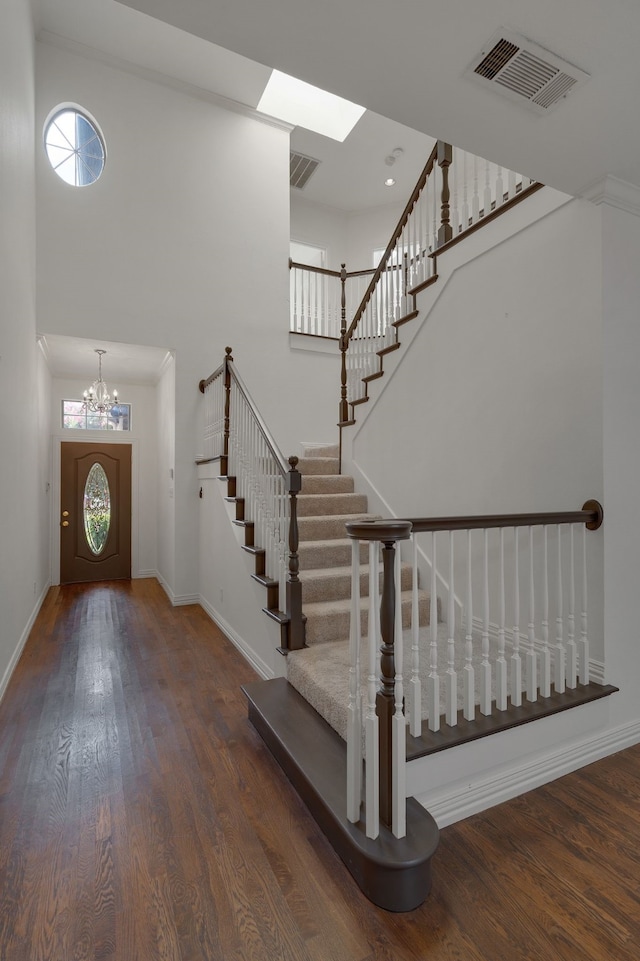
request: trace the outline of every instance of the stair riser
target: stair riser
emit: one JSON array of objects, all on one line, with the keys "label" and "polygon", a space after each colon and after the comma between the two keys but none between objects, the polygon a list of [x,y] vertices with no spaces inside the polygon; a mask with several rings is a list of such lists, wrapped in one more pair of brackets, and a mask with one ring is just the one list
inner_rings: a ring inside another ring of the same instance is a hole
[{"label": "stair riser", "polygon": [[338,459],[339,455],[339,445],[332,445],[303,448],[303,457],[312,459],[317,457]]},{"label": "stair riser", "polygon": [[[303,604],[315,603],[347,598],[351,597],[351,573],[345,573],[318,577],[317,579],[302,577],[302,592]],[[408,565],[403,565],[401,576],[401,591],[407,591],[411,589],[412,579],[412,568]],[[369,571],[361,571],[360,580],[360,597],[366,597],[369,593]],[[379,583],[381,589],[384,576],[380,572]]]},{"label": "stair riser", "polygon": [[337,515],[367,513],[367,499],[366,495],[351,493],[343,494],[302,494],[297,497],[298,511],[298,517]]},{"label": "stair riser", "polygon": [[[350,610],[335,611],[329,610],[323,614],[316,613],[310,614],[307,609],[306,638],[307,644],[325,643],[335,640],[343,640],[349,638],[350,626]],[[430,606],[428,597],[422,596],[419,602],[419,620],[421,625],[428,624],[430,613]],[[411,598],[402,602],[402,618],[403,628],[409,627],[411,622]],[[361,611],[361,630],[364,637],[368,629],[368,611],[365,604]]]}]

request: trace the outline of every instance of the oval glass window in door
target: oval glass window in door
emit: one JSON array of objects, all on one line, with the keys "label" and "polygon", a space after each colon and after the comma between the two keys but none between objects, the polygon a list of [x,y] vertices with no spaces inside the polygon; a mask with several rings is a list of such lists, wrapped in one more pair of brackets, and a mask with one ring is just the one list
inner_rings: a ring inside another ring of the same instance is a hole
[{"label": "oval glass window in door", "polygon": [[111,506],[109,485],[107,477],[103,468],[99,463],[94,463],[89,471],[85,485],[83,510],[85,535],[89,547],[93,554],[97,556],[104,550],[108,538],[111,516]]}]

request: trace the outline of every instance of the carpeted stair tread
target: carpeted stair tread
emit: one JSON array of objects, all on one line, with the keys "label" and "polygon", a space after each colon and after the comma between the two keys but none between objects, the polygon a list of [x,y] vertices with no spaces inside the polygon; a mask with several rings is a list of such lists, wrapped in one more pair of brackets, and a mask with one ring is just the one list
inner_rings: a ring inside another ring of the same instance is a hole
[{"label": "carpeted stair tread", "polygon": [[298,494],[297,501],[299,518],[311,516],[323,516],[336,514],[341,515],[346,514],[367,513],[367,495],[355,493],[310,493],[308,494]]},{"label": "carpeted stair tread", "polygon": [[[349,636],[350,628],[351,604],[350,597],[335,600],[304,604],[304,611],[306,618],[306,643],[310,645],[343,640]],[[403,591],[401,597],[403,627],[408,627],[411,621],[412,597],[411,591]],[[420,624],[428,624],[430,607],[429,596],[426,592],[418,591]],[[368,627],[368,597],[360,597],[361,629],[364,635]]]},{"label": "carpeted stair tread", "polygon": [[319,515],[298,518],[299,541],[326,540],[333,538],[343,539],[346,534],[346,524],[351,521],[358,521],[379,519],[379,515],[370,514],[363,512],[354,514],[332,515]]},{"label": "carpeted stair tread", "polygon": [[[351,563],[352,551],[352,540],[347,537],[303,541],[299,543],[298,553],[301,570],[321,569],[334,566],[343,567]],[[360,544],[360,562],[365,563],[368,557],[368,545],[365,541]]]},{"label": "carpeted stair tread", "polygon": [[338,459],[333,457],[301,457],[298,462],[297,469],[304,475],[308,474],[337,475],[339,472],[338,468],[339,464]]},{"label": "carpeted stair tread", "polygon": [[[329,601],[351,597],[352,570],[350,565],[319,569],[301,570],[299,576],[302,583],[302,596],[304,605],[321,601]],[[368,596],[369,590],[369,567],[366,563],[360,567],[360,597]],[[412,579],[412,567],[408,564],[402,564],[401,575],[402,590],[410,590]],[[381,570],[379,576],[380,590],[382,586],[383,575]]]}]

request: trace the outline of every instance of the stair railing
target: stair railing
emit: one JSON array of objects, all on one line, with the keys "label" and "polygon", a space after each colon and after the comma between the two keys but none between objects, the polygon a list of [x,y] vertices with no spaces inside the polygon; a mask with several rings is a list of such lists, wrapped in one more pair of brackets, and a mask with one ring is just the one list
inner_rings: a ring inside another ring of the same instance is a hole
[{"label": "stair railing", "polygon": [[355,406],[368,400],[367,383],[382,375],[382,357],[399,347],[398,327],[417,316],[415,295],[437,279],[437,254],[460,240],[542,186],[527,177],[439,141],[434,147],[365,292],[349,324],[345,313],[340,333],[341,364],[339,422],[341,427],[353,423]]},{"label": "stair railing", "polygon": [[291,457],[287,460],[282,455],[234,365],[231,348],[227,347],[222,365],[208,378],[200,382],[199,387],[204,396],[205,413],[204,434],[204,461],[220,459],[220,474],[233,482],[233,499],[242,505],[242,523],[253,530],[252,552],[263,556],[262,573],[253,575],[273,594],[277,589],[278,609],[269,607],[265,611],[281,623],[283,651],[296,650],[305,646],[302,607],[302,586],[299,579],[297,497],[301,487],[301,475],[297,469],[298,457]]},{"label": "stair railing", "polygon": [[[406,773],[407,743],[420,755],[418,740],[437,732],[448,732],[446,747],[457,732],[460,741],[482,735],[470,728],[476,721],[529,704],[545,710],[553,699],[590,683],[587,581],[587,532],[600,528],[604,514],[598,501],[590,500],[577,512],[432,518],[355,522],[345,525],[352,540],[352,587],[347,745],[347,813],[353,824],[361,818],[363,758],[365,762],[365,816],[367,837],[377,838],[382,821],[400,838],[406,830]],[[418,535],[428,534],[431,599],[418,589]],[[440,624],[436,591],[438,566],[449,571],[446,623]],[[360,595],[360,541],[369,543],[369,595],[362,608]],[[399,543],[411,539],[409,568],[401,564]],[[462,618],[457,622],[456,589],[464,597]],[[378,562],[382,556],[382,589]]]},{"label": "stair railing", "polygon": [[340,271],[295,262],[290,258],[290,332],[339,340],[342,326],[342,307],[344,302],[347,316],[353,315],[362,298],[369,280],[374,272],[374,268],[357,271],[346,271],[346,265],[342,263]]}]

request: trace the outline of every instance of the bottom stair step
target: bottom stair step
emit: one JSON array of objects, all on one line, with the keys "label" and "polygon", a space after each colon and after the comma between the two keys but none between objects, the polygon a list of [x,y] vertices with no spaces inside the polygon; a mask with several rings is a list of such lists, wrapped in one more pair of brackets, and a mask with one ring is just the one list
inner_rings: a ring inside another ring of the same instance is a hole
[{"label": "bottom stair step", "polygon": [[249,719],[259,733],[365,895],[375,904],[387,910],[399,912],[413,910],[423,903],[431,888],[431,859],[437,848],[439,833],[435,820],[414,798],[407,799],[407,835],[398,840],[382,825],[377,840],[367,839],[363,821],[353,825],[346,818],[346,744],[282,677],[244,685],[243,691],[247,697]]}]

